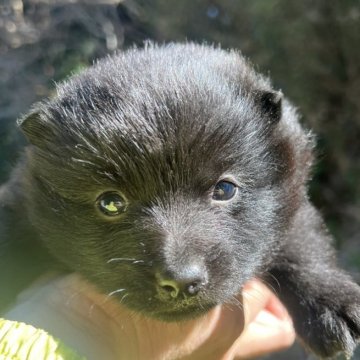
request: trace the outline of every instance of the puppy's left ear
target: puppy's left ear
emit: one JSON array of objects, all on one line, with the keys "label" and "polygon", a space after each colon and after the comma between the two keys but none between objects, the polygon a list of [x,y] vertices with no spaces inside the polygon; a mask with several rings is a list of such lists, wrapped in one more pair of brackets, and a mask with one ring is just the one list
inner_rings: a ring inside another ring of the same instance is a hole
[{"label": "puppy's left ear", "polygon": [[261,111],[271,122],[275,124],[281,119],[282,113],[282,103],[283,95],[281,91],[270,91],[264,90],[266,91],[259,91],[256,96],[258,105],[260,106]]},{"label": "puppy's left ear", "polygon": [[36,104],[29,113],[19,119],[18,119],[17,123],[23,132],[30,143],[36,146],[41,148],[53,140],[55,135],[53,127],[50,120],[42,108],[42,104]]}]

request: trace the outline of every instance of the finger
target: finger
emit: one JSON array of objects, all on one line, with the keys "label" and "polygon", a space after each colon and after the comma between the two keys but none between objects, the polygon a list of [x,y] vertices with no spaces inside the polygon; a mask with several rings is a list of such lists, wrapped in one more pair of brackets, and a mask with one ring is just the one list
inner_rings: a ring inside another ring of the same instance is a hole
[{"label": "finger", "polygon": [[281,320],[290,320],[290,316],[288,312],[284,306],[276,296],[271,296],[266,306],[266,309],[275,316]]},{"label": "finger", "polygon": [[268,353],[285,349],[293,344],[295,337],[295,333],[290,318],[284,319],[280,319],[273,314],[266,310],[262,310],[251,324],[248,325],[247,329],[234,345],[232,353],[229,353],[229,357],[226,359],[247,359],[257,357]]},{"label": "finger", "polygon": [[276,302],[272,303],[271,300],[275,298],[276,299],[274,294],[262,283],[258,280],[251,280],[244,286],[242,294],[244,313],[244,326],[245,328],[256,318],[260,311],[269,306],[272,306],[276,311],[280,312],[280,305],[278,310],[276,307]]}]

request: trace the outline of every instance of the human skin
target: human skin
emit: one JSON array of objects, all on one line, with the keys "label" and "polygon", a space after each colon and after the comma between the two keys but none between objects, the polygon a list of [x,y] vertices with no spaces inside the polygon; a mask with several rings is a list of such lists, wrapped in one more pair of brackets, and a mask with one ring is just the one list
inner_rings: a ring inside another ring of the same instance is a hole
[{"label": "human skin", "polygon": [[238,299],[240,303],[217,306],[202,317],[181,323],[166,323],[136,314],[120,304],[103,295],[77,275],[68,275],[44,280],[31,288],[20,296],[18,303],[3,316],[8,319],[25,322],[44,329],[54,336],[58,337],[89,360],[101,358],[111,360],[115,359],[150,360],[217,360],[250,359],[271,352],[283,349],[291,345],[295,338],[292,322],[286,310],[273,293],[257,279],[247,283]]}]

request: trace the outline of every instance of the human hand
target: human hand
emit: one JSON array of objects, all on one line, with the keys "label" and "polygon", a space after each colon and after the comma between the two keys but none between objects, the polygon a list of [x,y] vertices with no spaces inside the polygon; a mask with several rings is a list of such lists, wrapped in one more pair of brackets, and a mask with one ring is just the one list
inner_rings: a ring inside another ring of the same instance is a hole
[{"label": "human hand", "polygon": [[187,322],[178,324],[164,323],[149,319],[137,319],[134,324],[137,336],[137,350],[141,356],[133,357],[135,353],[126,353],[127,359],[160,359],[173,360],[177,359],[186,360],[220,360],[249,359],[286,348],[292,345],[295,339],[295,334],[291,320],[285,308],[271,291],[258,280],[253,280],[246,285],[237,305],[228,305],[218,306],[203,317]]},{"label": "human hand", "polygon": [[180,323],[165,323],[135,314],[118,303],[110,301],[98,292],[77,275],[69,275],[52,281],[37,288],[4,316],[9,319],[23,321],[46,330],[91,360],[101,358],[109,360],[117,359],[146,360],[220,360],[247,359],[288,347],[293,343],[295,336],[291,321],[285,309],[269,289],[257,280],[249,282],[245,287],[237,305],[224,305],[216,307],[200,318]]}]

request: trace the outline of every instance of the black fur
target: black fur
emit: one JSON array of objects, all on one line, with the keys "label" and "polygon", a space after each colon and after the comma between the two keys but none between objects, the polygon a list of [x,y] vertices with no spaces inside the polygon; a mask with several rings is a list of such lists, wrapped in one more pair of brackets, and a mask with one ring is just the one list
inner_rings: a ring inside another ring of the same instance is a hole
[{"label": "black fur", "polygon": [[[340,351],[352,354],[360,334],[360,288],[335,263],[329,237],[320,216],[307,199],[307,185],[312,159],[313,137],[301,127],[295,110],[281,94],[273,90],[268,80],[255,72],[238,53],[194,44],[149,46],[142,50],[134,49],[100,61],[96,65],[58,86],[56,96],[37,105],[19,123],[31,144],[9,182],[1,188],[1,245],[5,248],[3,257],[26,250],[22,260],[28,266],[34,260],[27,251],[33,248],[40,264],[33,275],[59,262],[68,270],[81,273],[107,294],[112,294],[132,309],[167,321],[181,320],[198,315],[217,304],[232,301],[245,282],[255,276],[264,279],[273,286],[293,317],[297,333],[311,350],[324,357],[331,356]],[[196,264],[206,279],[197,295],[173,297],[158,290],[158,273],[174,278]],[[115,191],[126,199],[126,212],[109,218],[99,211],[97,198],[106,191]],[[212,200],[213,187],[222,179],[230,179],[239,187],[236,196],[226,203]],[[1,266],[3,281],[9,279]]]}]

